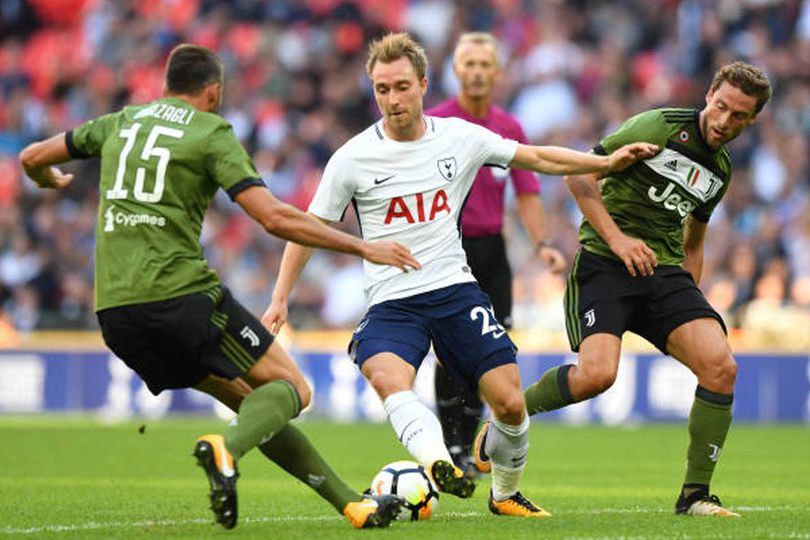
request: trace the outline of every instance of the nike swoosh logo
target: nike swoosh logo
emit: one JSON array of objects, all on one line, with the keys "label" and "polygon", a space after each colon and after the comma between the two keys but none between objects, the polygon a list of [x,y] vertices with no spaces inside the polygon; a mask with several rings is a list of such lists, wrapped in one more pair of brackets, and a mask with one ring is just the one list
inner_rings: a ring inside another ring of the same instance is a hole
[{"label": "nike swoosh logo", "polygon": [[393,174],[384,178],[374,180],[374,184],[377,185],[381,184],[389,180],[395,176],[396,176],[396,172],[395,174]]}]

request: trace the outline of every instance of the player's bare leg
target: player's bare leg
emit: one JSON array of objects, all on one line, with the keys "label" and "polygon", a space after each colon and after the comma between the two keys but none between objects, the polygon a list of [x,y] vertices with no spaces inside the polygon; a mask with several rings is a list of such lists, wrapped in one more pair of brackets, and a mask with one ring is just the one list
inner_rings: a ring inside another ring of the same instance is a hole
[{"label": "player's bare leg", "polygon": [[549,513],[534,504],[519,492],[519,483],[525,467],[529,443],[528,436],[529,418],[526,413],[523,395],[520,389],[520,377],[517,365],[513,363],[499,366],[486,372],[479,381],[479,386],[483,399],[491,408],[493,417],[490,423],[486,443],[486,450],[492,464],[492,487],[489,499],[489,508],[493,514],[527,517],[549,517]]},{"label": "player's bare leg", "polygon": [[[387,527],[397,516],[402,501],[390,496],[364,497],[352,489],[335,473],[301,432],[286,421],[276,428],[259,419],[249,418],[248,434],[236,434],[237,445],[244,447],[246,440],[257,432],[265,435],[254,444],[260,451],[290,474],[310,486],[348,520],[355,528]],[[277,343],[273,343],[266,354],[245,376],[249,383],[239,378],[231,381],[211,375],[196,387],[209,394],[239,413],[236,425],[245,418],[247,405],[253,401],[258,392],[273,384],[284,384],[291,388],[302,387],[302,393],[308,402],[311,394],[300,372],[292,359]],[[228,528],[236,525],[236,462],[227,443],[227,436],[209,435],[201,437],[195,445],[195,455],[210,478],[212,508],[218,521]],[[220,451],[221,456],[227,454],[233,464],[233,479],[222,480],[220,471],[214,469],[206,454],[207,444]],[[250,410],[253,415],[268,417],[275,423],[280,419],[267,408],[284,407],[284,403],[269,403],[269,394],[262,397],[263,407],[260,402],[253,403]],[[274,377],[284,378],[274,382]],[[260,431],[263,425],[268,431]],[[233,424],[227,430],[235,429]]]},{"label": "player's bare leg", "polygon": [[199,437],[195,444],[194,455],[209,479],[211,508],[218,522],[227,528],[235,527],[237,520],[237,498],[236,483],[238,476],[236,464],[245,453],[254,447],[269,440],[284,427],[288,420],[296,416],[309,401],[311,394],[292,360],[277,343],[272,343],[265,354],[246,372],[243,380],[228,381],[220,377],[210,375],[198,385],[197,389],[213,395],[231,407],[238,406],[239,415],[231,423],[223,435],[210,434]]},{"label": "player's bare leg", "polygon": [[[573,403],[586,400],[607,390],[614,382],[617,374],[621,349],[621,339],[614,335],[605,333],[599,333],[586,337],[580,345],[577,363],[555,366],[544,373],[539,380],[527,388],[524,392],[526,407],[529,416],[539,413],[558,409]],[[476,467],[480,472],[487,473],[492,469],[485,443],[488,431],[492,427],[486,422],[477,435],[473,445],[473,455]]]},{"label": "player's bare leg", "polygon": [[471,497],[475,488],[474,480],[455,466],[445,445],[440,423],[435,414],[420,401],[412,389],[416,371],[413,366],[395,354],[388,352],[381,352],[370,357],[362,364],[361,371],[382,400],[390,422],[398,438],[413,457],[428,471],[439,490],[464,498]]},{"label": "player's bare leg", "polygon": [[621,339],[617,336],[605,333],[598,333],[586,337],[580,345],[576,364],[561,365],[550,369],[543,374],[540,379],[525,390],[526,405],[530,416],[539,413],[558,409],[571,404],[591,398],[603,392],[612,386],[617,374],[621,349]]},{"label": "player's bare leg", "polygon": [[735,517],[739,515],[725,508],[718,497],[710,493],[710,484],[716,464],[719,459],[732,418],[733,391],[736,378],[737,368],[725,335],[718,321],[712,318],[701,318],[685,323],[671,332],[667,342],[667,349],[670,354],[692,370],[698,378],[698,383],[688,425],[690,440],[687,456],[687,469],[682,489],[677,501],[675,511],[679,514]]}]

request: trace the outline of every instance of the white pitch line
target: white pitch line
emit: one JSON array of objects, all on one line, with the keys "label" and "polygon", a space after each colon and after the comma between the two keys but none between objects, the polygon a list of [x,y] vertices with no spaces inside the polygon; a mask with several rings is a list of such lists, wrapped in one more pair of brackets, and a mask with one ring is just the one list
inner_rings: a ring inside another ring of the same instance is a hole
[{"label": "white pitch line", "polygon": [[[57,533],[93,530],[149,527],[156,526],[168,527],[195,524],[214,524],[211,518],[195,518],[176,520],[158,520],[91,522],[69,525],[47,525],[23,528],[7,527],[0,529],[0,534],[9,535],[22,535],[44,533]],[[296,516],[250,517],[240,519],[240,523],[270,523],[335,521],[344,519],[337,515],[322,515],[320,516]],[[615,508],[576,510],[560,512],[558,516],[573,515],[616,514],[643,514],[670,513],[666,510],[638,507],[634,508]],[[798,509],[798,507],[786,506],[741,506],[733,508],[742,512],[756,512],[789,510]],[[649,540],[661,537],[602,536],[604,537],[571,537],[571,540]],[[460,518],[489,516],[489,513],[475,511],[441,513],[440,517]],[[786,538],[801,540],[810,540],[810,532],[788,532]],[[784,534],[779,537],[785,538]]]},{"label": "white pitch line", "polygon": [[[565,537],[569,540],[676,540],[680,539],[684,540],[688,540],[696,537],[688,533],[672,535],[671,534],[660,536],[627,536],[623,535],[615,536],[575,536]],[[789,532],[785,533],[771,533],[760,537],[766,539],[781,540],[785,539],[796,540],[806,540],[810,539],[810,532]],[[739,534],[724,534],[712,533],[712,539],[729,540],[734,540],[740,538]]]},{"label": "white pitch line", "polygon": [[[195,519],[171,520],[116,521],[108,522],[93,522],[71,525],[47,525],[39,527],[19,528],[13,528],[9,527],[0,529],[1,534],[34,534],[44,532],[72,532],[86,530],[149,527],[154,526],[174,526],[194,524],[214,524],[211,518],[193,518]],[[243,518],[239,522],[248,523],[309,522],[336,520],[342,519],[338,516],[283,516],[273,517]]]}]

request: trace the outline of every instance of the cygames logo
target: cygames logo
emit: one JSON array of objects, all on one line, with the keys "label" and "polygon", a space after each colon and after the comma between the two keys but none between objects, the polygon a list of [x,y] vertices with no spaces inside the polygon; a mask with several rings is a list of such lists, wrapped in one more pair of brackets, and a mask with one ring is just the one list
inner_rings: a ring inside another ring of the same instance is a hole
[{"label": "cygames logo", "polygon": [[119,210],[114,206],[110,206],[104,214],[105,222],[103,232],[111,232],[115,230],[116,225],[126,227],[133,227],[141,225],[157,226],[163,228],[166,224],[166,219],[161,216],[157,216],[149,214],[128,214]]}]

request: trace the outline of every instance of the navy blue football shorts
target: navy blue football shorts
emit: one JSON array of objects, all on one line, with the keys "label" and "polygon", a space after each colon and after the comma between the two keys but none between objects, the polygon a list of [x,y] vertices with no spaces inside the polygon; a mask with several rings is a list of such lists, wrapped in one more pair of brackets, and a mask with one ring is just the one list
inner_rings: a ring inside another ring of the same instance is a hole
[{"label": "navy blue football shorts", "polygon": [[499,366],[516,362],[517,349],[504,328],[495,317],[489,298],[481,290],[477,283],[471,282],[451,286],[405,298],[386,301],[372,306],[360,323],[349,344],[349,354],[359,367],[370,357],[383,352],[393,353],[418,369],[432,344],[436,355],[457,381],[477,393],[478,382],[484,373]]}]

